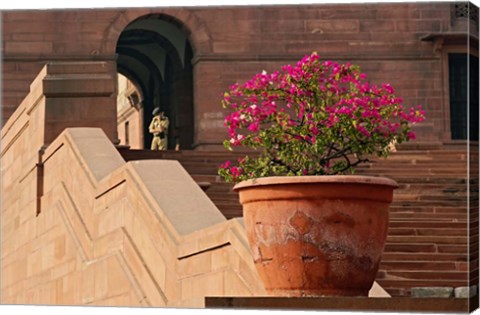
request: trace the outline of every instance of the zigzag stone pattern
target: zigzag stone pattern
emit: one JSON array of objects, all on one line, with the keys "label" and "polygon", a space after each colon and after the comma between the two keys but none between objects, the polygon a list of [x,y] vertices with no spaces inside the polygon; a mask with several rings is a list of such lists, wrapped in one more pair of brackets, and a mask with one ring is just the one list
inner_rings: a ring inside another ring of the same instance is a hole
[{"label": "zigzag stone pattern", "polygon": [[[33,214],[4,237],[4,272],[9,275],[5,281],[3,301],[14,303],[150,306],[179,306],[202,307],[205,295],[245,295],[260,294],[262,290],[249,255],[242,224],[237,220],[227,221],[176,161],[146,161],[125,163],[103,132],[95,128],[68,129],[50,144],[44,155],[44,193],[41,199],[41,212],[35,217],[35,207],[25,207],[22,214],[28,210]],[[162,198],[161,183],[171,186],[172,191],[164,193],[170,198]],[[179,208],[193,207],[183,212]],[[19,254],[24,264],[18,264]],[[44,242],[37,241],[39,236]],[[194,202],[186,202],[193,198]]]},{"label": "zigzag stone pattern", "polygon": [[[157,161],[125,162],[103,130],[94,127],[67,129],[59,132],[61,117],[55,116],[57,128],[48,128],[51,106],[55,106],[59,93],[45,93],[45,87],[51,73],[61,69],[58,65],[47,65],[32,84],[30,93],[2,129],[2,170],[2,302],[16,304],[109,305],[120,306],[171,306],[204,307],[204,296],[241,295],[245,296],[258,295],[264,292],[256,274],[248,249],[241,220],[227,220],[180,165],[177,161]],[[86,71],[74,84],[91,86],[88,70],[96,67],[104,68],[102,62],[85,67],[77,66]],[[100,104],[108,94],[96,93]],[[83,110],[72,100],[72,110]],[[64,104],[69,106],[69,99],[63,99]]]}]

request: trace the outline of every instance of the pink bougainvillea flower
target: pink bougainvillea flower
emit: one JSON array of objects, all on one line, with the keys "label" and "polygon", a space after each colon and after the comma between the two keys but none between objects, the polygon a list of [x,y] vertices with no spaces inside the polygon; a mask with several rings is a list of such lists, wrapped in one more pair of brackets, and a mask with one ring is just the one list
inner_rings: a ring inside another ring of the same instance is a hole
[{"label": "pink bougainvillea flower", "polygon": [[222,103],[229,111],[224,121],[229,137],[223,144],[229,149],[240,146],[259,151],[259,157],[239,159],[235,165],[229,161],[220,167],[219,172],[226,180],[235,182],[256,177],[278,175],[327,175],[351,173],[357,165],[366,161],[369,155],[387,156],[390,151],[389,144],[393,142],[399,143],[416,139],[412,126],[425,121],[425,111],[419,106],[405,109],[401,98],[394,95],[395,90],[388,82],[377,86],[366,81],[367,75],[361,72],[359,67],[348,63],[342,64],[332,61],[320,61],[320,57],[316,52],[305,56],[295,64],[282,66],[280,71],[268,72],[264,70],[242,84],[236,83],[230,86],[229,91],[224,93]]}]

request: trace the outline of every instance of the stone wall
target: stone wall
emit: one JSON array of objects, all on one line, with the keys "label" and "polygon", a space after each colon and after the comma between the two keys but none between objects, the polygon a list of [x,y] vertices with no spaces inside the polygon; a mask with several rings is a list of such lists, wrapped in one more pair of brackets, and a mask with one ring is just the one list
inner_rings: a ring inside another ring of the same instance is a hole
[{"label": "stone wall", "polygon": [[[448,98],[445,90],[444,55],[438,52],[439,46],[432,41],[421,41],[426,34],[448,33],[452,30],[451,3],[377,3],[371,4],[302,5],[253,7],[108,9],[104,10],[21,11],[3,12],[3,70],[4,90],[2,104],[3,119],[8,119],[28,91],[28,86],[45,62],[55,60],[100,60],[114,63],[116,43],[120,34],[129,23],[140,17],[153,13],[161,13],[177,20],[190,32],[189,39],[193,48],[195,145],[219,144],[225,135],[220,97],[230,84],[247,79],[261,70],[273,70],[284,64],[294,62],[306,54],[316,51],[324,58],[359,64],[374,83],[389,82],[397,89],[397,95],[403,98],[407,105],[422,104],[426,109],[427,121],[418,129],[419,141],[449,140]],[[456,26],[455,31],[462,33]]]},{"label": "stone wall", "polygon": [[[124,75],[118,75],[117,84],[118,84],[117,105],[117,125],[119,144],[127,146],[131,149],[144,149],[143,137],[144,139],[143,130],[143,113],[142,100],[140,99],[140,95],[131,82]],[[128,97],[132,98],[129,101]],[[137,102],[134,104],[131,102]]]},{"label": "stone wall", "polygon": [[[219,212],[176,161],[150,161],[125,164],[101,130],[89,128],[78,128],[64,131],[46,150],[43,163],[43,191],[40,204],[40,213],[36,216],[35,193],[30,194],[30,202],[20,203],[21,211],[12,203],[6,202],[3,209],[2,262],[2,302],[16,304],[105,305],[122,306],[168,306],[203,307],[204,296],[249,295],[263,292],[246,247],[243,228],[238,220],[226,221]],[[27,191],[35,192],[36,180],[34,172],[20,188],[28,200]],[[179,203],[181,197],[187,204]],[[171,190],[165,193],[167,185]]]},{"label": "stone wall", "polygon": [[1,173],[2,177],[1,238],[1,302],[9,304],[120,305],[131,306],[174,306],[203,307],[205,295],[216,296],[261,294],[263,290],[257,276],[248,250],[243,226],[239,220],[227,221],[177,161],[145,161],[125,163],[103,130],[98,128],[77,128],[64,130],[48,141],[51,127],[46,120],[54,98],[47,94],[49,77],[72,68],[68,65],[46,66],[32,86],[31,92],[2,130]]}]

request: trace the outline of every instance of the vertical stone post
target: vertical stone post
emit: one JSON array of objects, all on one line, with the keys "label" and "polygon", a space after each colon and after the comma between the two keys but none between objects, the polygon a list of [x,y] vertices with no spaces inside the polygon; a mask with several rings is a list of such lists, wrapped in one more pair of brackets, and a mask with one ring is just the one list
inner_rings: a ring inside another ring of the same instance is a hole
[{"label": "vertical stone post", "polygon": [[21,197],[23,206],[36,200],[36,216],[41,212],[41,199],[43,195],[44,180],[43,173],[43,153],[45,149],[64,129],[74,127],[96,127],[101,128],[113,143],[117,143],[116,86],[116,66],[113,62],[56,62],[45,65],[30,86],[30,92],[4,126],[2,126],[0,151],[2,178],[2,194],[12,198],[2,205],[7,206],[9,202],[15,203],[19,197],[9,191],[13,190],[18,181],[22,182],[23,187],[31,187],[23,190]]},{"label": "vertical stone post", "polygon": [[44,144],[51,143],[65,128],[74,127],[98,127],[102,129],[113,143],[118,143],[116,111],[116,73],[115,62],[54,62],[46,65],[46,74],[42,80],[43,95],[45,100],[44,125]]}]

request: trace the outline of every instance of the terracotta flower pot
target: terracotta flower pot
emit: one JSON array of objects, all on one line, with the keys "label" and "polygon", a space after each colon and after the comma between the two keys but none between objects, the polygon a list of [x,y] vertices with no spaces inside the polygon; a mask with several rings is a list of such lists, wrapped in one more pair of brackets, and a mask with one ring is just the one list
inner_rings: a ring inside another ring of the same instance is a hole
[{"label": "terracotta flower pot", "polygon": [[387,234],[389,213],[388,209],[393,197],[393,190],[399,186],[395,181],[385,178],[362,176],[306,176],[302,177],[270,177],[245,181],[236,185],[234,189],[239,192],[247,234],[256,267],[267,291],[270,295],[293,296],[367,296],[377,273]]}]

